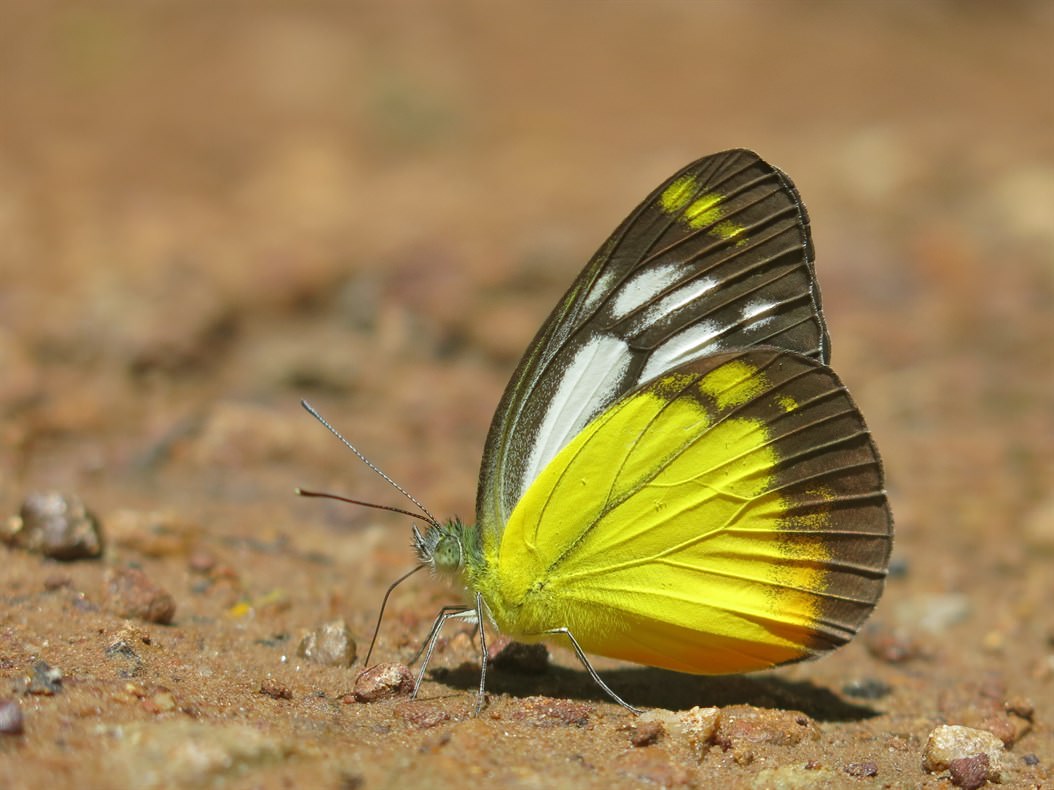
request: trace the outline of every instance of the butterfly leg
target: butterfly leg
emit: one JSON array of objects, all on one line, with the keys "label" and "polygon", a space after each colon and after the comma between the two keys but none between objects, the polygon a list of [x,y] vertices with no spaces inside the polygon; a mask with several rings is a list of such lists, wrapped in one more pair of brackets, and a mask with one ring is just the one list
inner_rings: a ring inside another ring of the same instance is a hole
[{"label": "butterfly leg", "polygon": [[570,642],[578,658],[596,684],[615,702],[632,713],[639,714],[644,712],[626,702],[605,683],[590,663],[586,655],[571,632],[567,627],[560,627],[543,632],[547,635],[565,635]]},{"label": "butterfly leg", "polygon": [[433,623],[428,635],[423,641],[413,657],[409,660],[408,664],[412,666],[420,659],[426,648],[437,636],[438,630],[449,616],[469,610],[467,606],[459,604],[460,605],[447,605],[442,607]]},{"label": "butterfly leg", "polygon": [[[461,605],[450,605],[442,608],[436,618],[425,644],[424,655],[421,666],[416,677],[411,699],[415,699],[417,695],[443,626],[448,620],[459,619],[470,622],[478,622],[479,614],[476,608],[471,608]],[[481,703],[477,702],[477,712]]]},{"label": "butterfly leg", "polygon": [[483,604],[482,595],[477,592],[475,598],[475,606],[476,624],[478,628],[480,640],[481,658],[481,669],[480,682],[474,716],[478,716],[481,710],[484,701],[485,693],[485,683],[488,660],[488,652],[486,644],[485,630],[482,625],[483,619]]}]

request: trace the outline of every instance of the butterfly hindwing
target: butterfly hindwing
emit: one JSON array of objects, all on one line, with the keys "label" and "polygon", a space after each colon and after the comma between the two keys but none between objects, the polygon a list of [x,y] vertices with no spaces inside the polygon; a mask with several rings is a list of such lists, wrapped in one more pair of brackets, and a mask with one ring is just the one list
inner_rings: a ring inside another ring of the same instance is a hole
[{"label": "butterfly hindwing", "polygon": [[862,416],[832,370],[809,357],[775,348],[764,347],[716,354],[681,366],[630,392],[591,422],[554,458],[516,506],[503,535],[483,539],[490,573],[479,583],[502,630],[523,636],[568,626],[586,651],[656,666],[698,673],[744,672],[812,656],[846,643],[855,633],[881,595],[893,531],[880,462]]},{"label": "butterfly hindwing", "polygon": [[782,348],[827,362],[829,345],[812,268],[812,246],[807,215],[792,182],[781,172],[746,150],[734,150],[700,159],[671,177],[643,201],[607,240],[553,311],[528,349],[507,388],[490,429],[484,453],[477,502],[477,522],[484,532],[500,532],[520,497],[552,458],[591,420],[624,394],[672,369],[721,351],[763,344]]}]

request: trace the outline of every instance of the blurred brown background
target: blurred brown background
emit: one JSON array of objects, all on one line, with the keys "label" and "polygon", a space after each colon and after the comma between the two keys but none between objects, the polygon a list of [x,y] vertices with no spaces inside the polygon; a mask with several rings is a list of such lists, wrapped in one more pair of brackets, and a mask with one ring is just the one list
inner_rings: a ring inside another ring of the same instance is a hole
[{"label": "blurred brown background", "polygon": [[[343,3],[0,2],[0,498],[9,513],[31,489],[75,490],[103,516],[121,509],[171,509],[209,534],[299,535],[330,553],[336,580],[361,563],[380,563],[345,604],[366,628],[380,584],[409,561],[403,519],[358,539],[348,529],[378,522],[376,514],[296,500],[293,485],[327,488],[399,505],[399,498],[298,409],[304,396],[436,513],[471,517],[480,448],[503,385],[541,320],[602,240],[649,189],[694,157],[731,147],[750,147],[791,174],[809,207],[836,368],[853,390],[884,454],[898,534],[895,556],[908,572],[883,607],[919,594],[956,594],[969,601],[974,670],[1027,674],[1048,656],[1054,621],[1041,603],[1054,595],[1042,572],[1054,551],[1054,6],[1051,2]],[[1014,650],[983,652],[987,637]]]}]

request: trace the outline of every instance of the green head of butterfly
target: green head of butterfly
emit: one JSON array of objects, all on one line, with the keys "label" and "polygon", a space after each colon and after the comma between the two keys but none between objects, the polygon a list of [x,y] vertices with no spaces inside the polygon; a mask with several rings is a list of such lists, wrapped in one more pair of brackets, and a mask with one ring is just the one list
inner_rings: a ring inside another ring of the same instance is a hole
[{"label": "green head of butterfly", "polygon": [[459,520],[454,520],[445,524],[432,523],[423,534],[414,526],[413,531],[414,548],[421,562],[430,566],[435,571],[454,576],[464,570],[471,558],[466,555],[467,541],[465,525]]}]

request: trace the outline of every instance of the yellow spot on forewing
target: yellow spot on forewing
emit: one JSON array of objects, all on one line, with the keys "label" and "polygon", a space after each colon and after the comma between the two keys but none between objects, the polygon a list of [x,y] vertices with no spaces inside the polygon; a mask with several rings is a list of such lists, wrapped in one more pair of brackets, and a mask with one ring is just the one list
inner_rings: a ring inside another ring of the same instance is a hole
[{"label": "yellow spot on forewing", "polygon": [[674,213],[680,211],[689,202],[697,187],[695,176],[689,174],[678,178],[665,189],[660,197],[660,205],[666,213]]},{"label": "yellow spot on forewing", "polygon": [[689,226],[696,229],[719,222],[724,214],[721,208],[723,197],[713,193],[707,193],[691,203],[684,211],[684,219]]},{"label": "yellow spot on forewing", "polygon": [[735,239],[738,247],[746,244],[749,240],[743,235],[745,232],[745,227],[732,221],[726,220],[717,224],[711,232],[724,239],[731,240]]},{"label": "yellow spot on forewing", "polygon": [[660,195],[659,204],[662,210],[668,214],[680,213],[682,221],[691,228],[696,230],[706,228],[710,234],[726,240],[736,240],[737,246],[747,243],[744,226],[725,218],[724,204],[726,197],[718,193],[709,192],[693,199],[699,187],[696,177],[690,174],[674,180]]},{"label": "yellow spot on forewing", "polygon": [[757,368],[743,361],[736,360],[720,366],[701,378],[699,391],[715,400],[719,408],[723,409],[744,404],[761,394],[768,386],[767,380]]},{"label": "yellow spot on forewing", "polygon": [[795,399],[787,395],[782,395],[777,398],[777,403],[782,410],[788,413],[793,411],[798,408],[798,404]]}]

